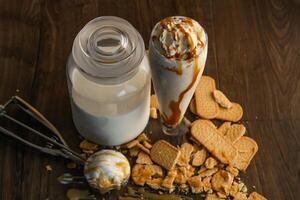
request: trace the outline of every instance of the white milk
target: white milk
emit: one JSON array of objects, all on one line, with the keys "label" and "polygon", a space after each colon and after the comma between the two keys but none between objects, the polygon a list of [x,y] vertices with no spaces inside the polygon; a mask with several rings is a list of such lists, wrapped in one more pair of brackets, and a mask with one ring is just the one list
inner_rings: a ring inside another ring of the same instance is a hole
[{"label": "white milk", "polygon": [[117,145],[131,140],[141,133],[148,122],[150,109],[150,84],[144,84],[149,81],[147,78],[146,66],[131,79],[124,83],[117,85],[100,85],[88,79],[77,69],[74,70],[71,78],[73,84],[71,101],[74,124],[81,135],[90,140],[99,144],[110,145]]}]

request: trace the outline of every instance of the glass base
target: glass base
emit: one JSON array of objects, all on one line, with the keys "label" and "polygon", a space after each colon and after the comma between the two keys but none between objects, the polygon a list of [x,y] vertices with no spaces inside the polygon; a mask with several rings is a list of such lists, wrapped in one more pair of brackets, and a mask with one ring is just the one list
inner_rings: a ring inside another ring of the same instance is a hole
[{"label": "glass base", "polygon": [[162,129],[163,133],[170,136],[177,136],[182,135],[188,132],[189,131],[189,127],[186,123],[182,122],[175,127],[169,126],[168,126],[161,121]]}]

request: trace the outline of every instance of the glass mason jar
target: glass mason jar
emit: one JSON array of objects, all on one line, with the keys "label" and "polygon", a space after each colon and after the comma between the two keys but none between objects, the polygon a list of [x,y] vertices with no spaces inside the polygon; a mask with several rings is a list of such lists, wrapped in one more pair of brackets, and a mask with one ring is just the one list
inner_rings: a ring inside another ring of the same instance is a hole
[{"label": "glass mason jar", "polygon": [[103,145],[113,146],[122,144],[131,140],[140,134],[146,126],[149,119],[150,105],[150,89],[151,85],[148,59],[145,55],[145,49],[143,40],[141,36],[131,24],[125,20],[117,17],[105,16],[96,18],[85,25],[85,27],[79,32],[74,41],[72,50],[67,63],[67,68],[68,86],[72,111],[73,121],[79,133],[84,137],[93,142]]}]

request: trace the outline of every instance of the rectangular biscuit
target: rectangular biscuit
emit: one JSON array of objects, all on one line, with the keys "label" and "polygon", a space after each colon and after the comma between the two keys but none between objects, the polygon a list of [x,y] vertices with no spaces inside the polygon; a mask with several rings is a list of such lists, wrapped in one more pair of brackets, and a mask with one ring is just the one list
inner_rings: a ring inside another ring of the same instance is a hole
[{"label": "rectangular biscuit", "polygon": [[178,160],[180,156],[180,150],[166,141],[164,140],[159,140],[153,145],[150,153],[151,159],[158,164],[168,170],[170,170],[174,167]]},{"label": "rectangular biscuit", "polygon": [[210,152],[218,159],[223,163],[226,164],[231,164],[234,160],[237,155],[237,150],[230,141],[229,141],[222,135],[218,132],[218,130],[212,127],[206,123],[202,121],[198,121],[198,122],[192,125],[191,132],[192,136],[200,143],[207,148],[209,152]]},{"label": "rectangular biscuit", "polygon": [[239,169],[240,170],[245,171],[250,163],[252,159],[258,150],[258,146],[256,142],[252,139],[246,136],[242,136],[241,138],[234,143],[234,145],[236,148],[238,152],[238,154],[236,158],[234,159],[233,166]]}]

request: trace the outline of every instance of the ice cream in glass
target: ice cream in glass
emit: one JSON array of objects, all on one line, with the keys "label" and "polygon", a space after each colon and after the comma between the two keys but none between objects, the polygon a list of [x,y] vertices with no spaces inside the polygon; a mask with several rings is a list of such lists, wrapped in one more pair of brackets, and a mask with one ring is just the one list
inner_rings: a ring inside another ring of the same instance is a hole
[{"label": "ice cream in glass", "polygon": [[181,16],[172,16],[162,20],[156,24],[152,31],[149,46],[149,57],[151,69],[152,79],[159,106],[160,116],[161,119],[163,132],[170,135],[177,135],[179,131],[178,127],[181,122],[203,72],[207,55],[207,34],[201,25],[196,21],[190,18]]}]

